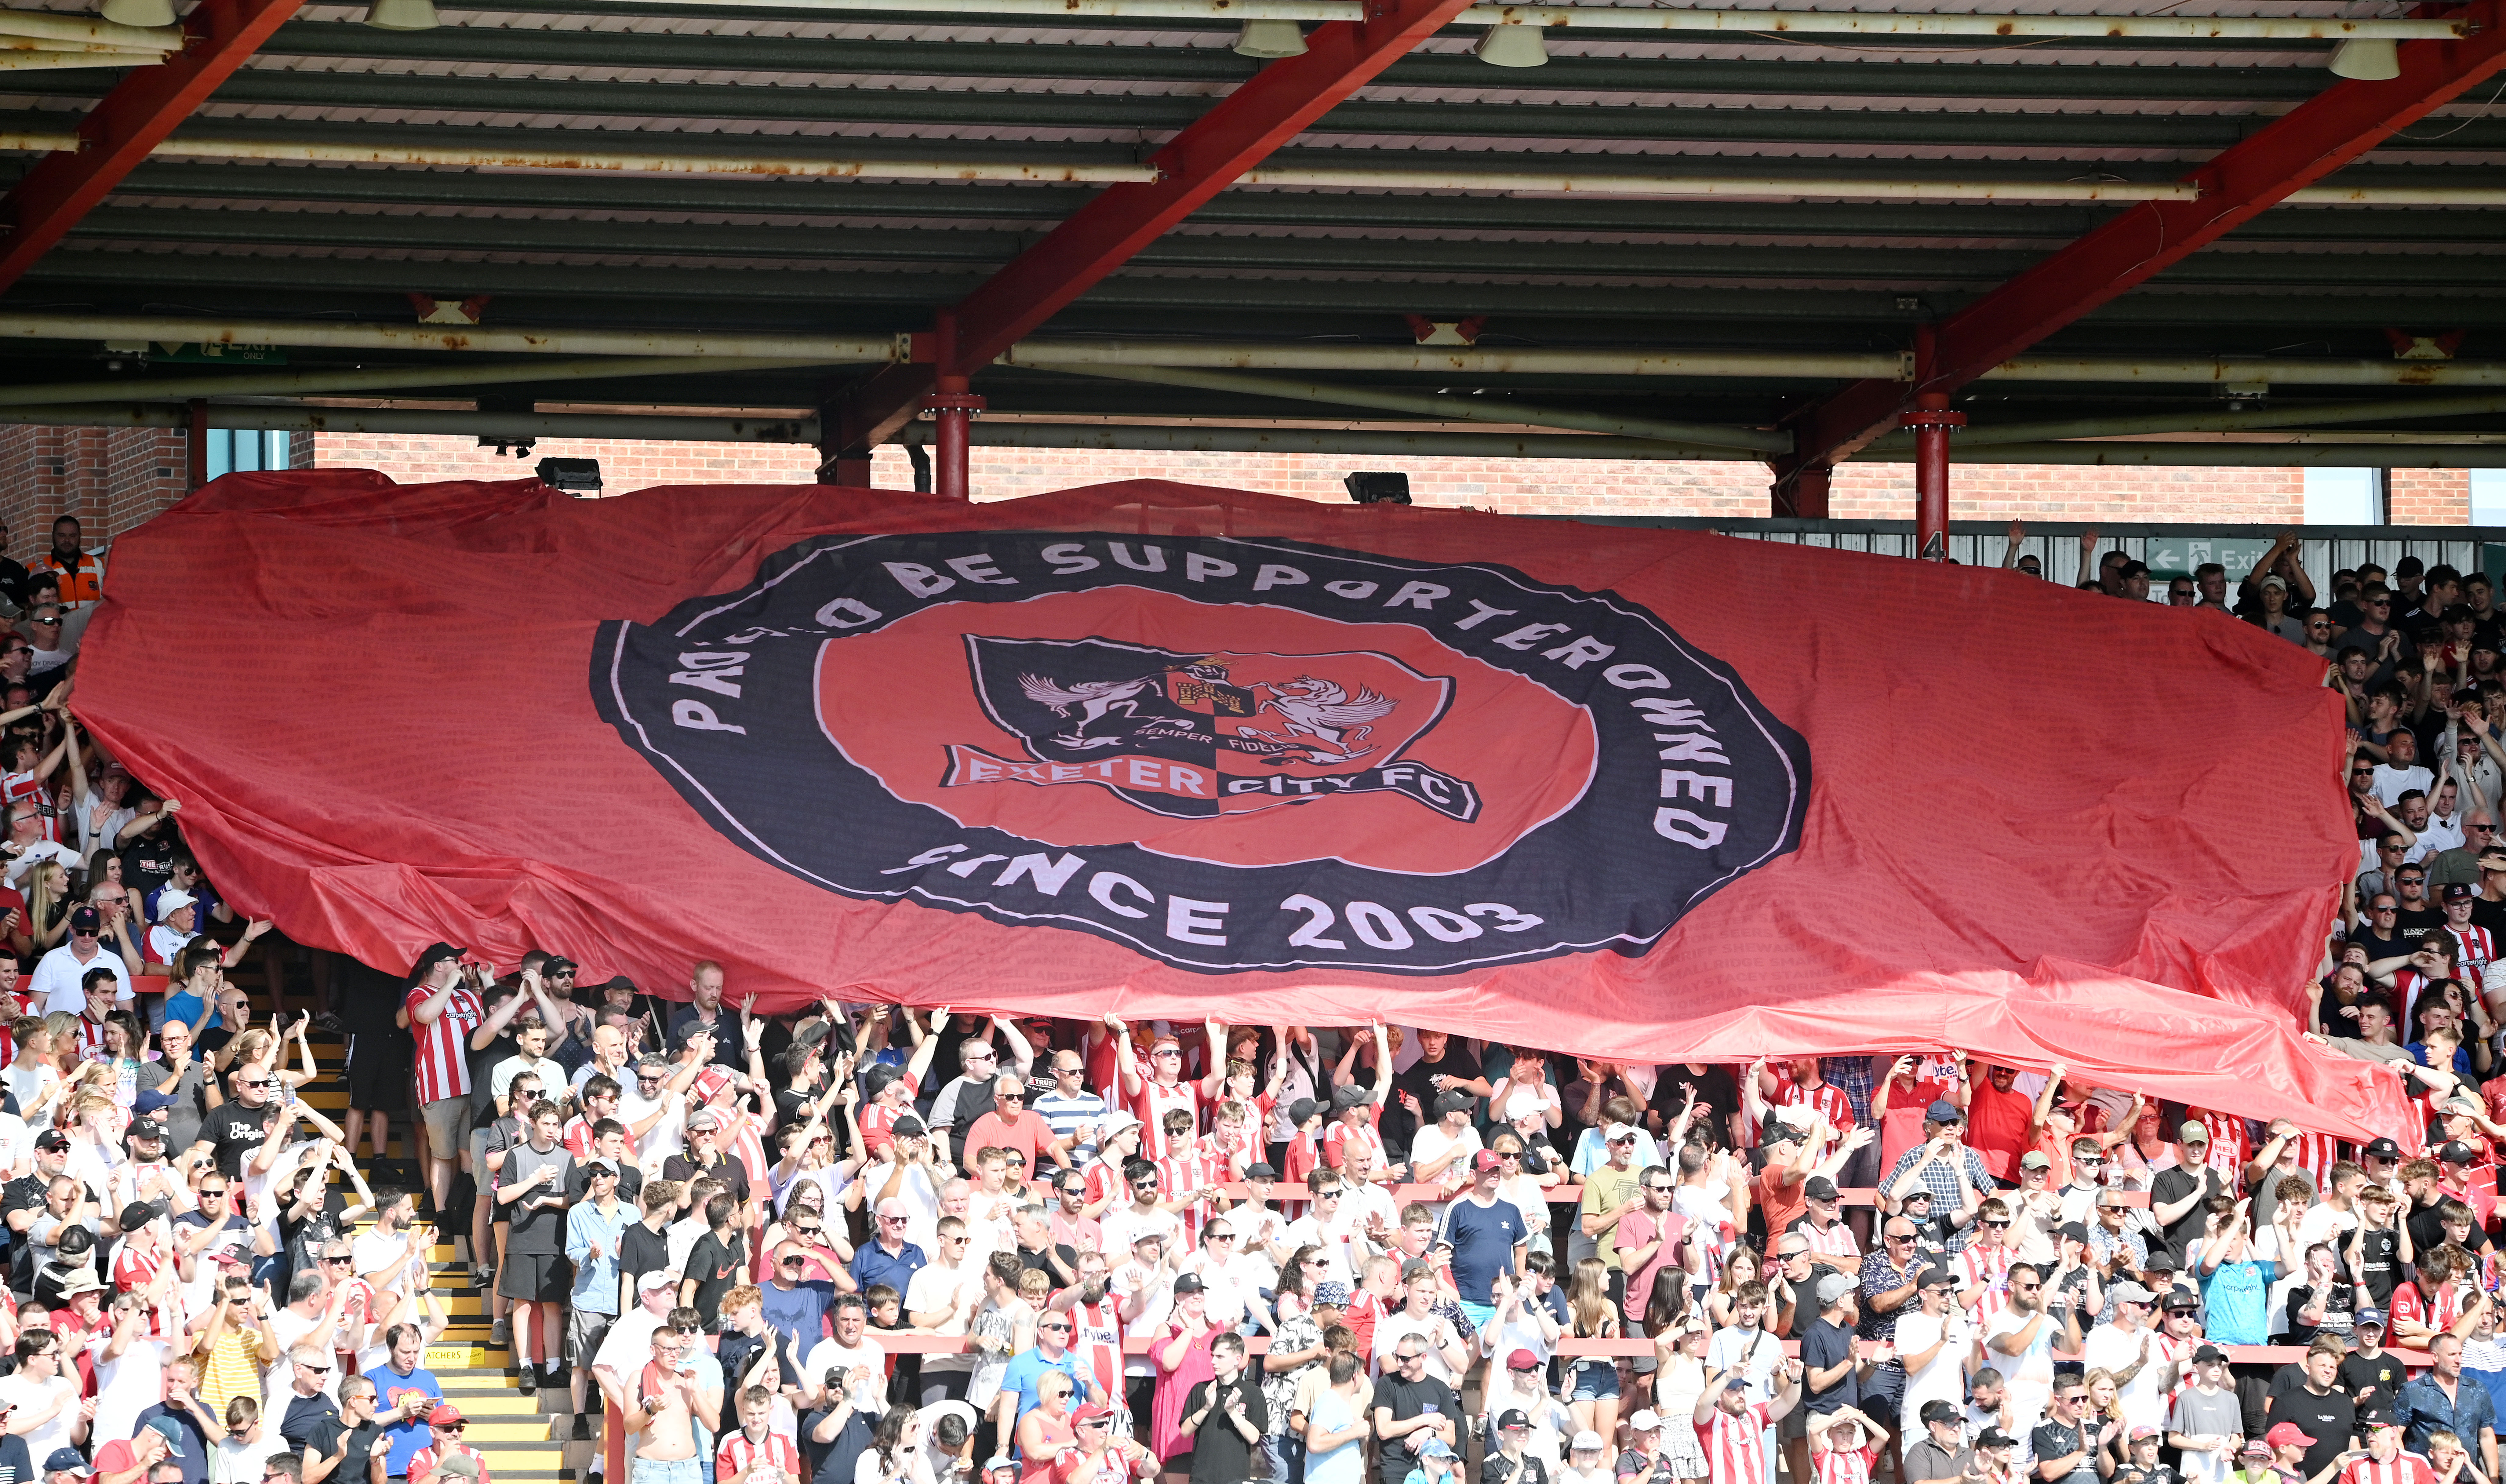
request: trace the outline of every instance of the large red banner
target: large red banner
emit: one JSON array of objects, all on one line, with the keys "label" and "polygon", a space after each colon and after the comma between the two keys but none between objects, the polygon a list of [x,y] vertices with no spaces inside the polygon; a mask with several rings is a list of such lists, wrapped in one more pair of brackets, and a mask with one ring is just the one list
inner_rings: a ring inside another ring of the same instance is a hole
[{"label": "large red banner", "polygon": [[2348,862],[2338,709],[2304,651],[2223,616],[2098,599],[2019,575],[1713,537],[1135,482],[978,506],[892,492],[778,488],[668,489],[582,502],[528,482],[401,487],[365,472],[229,476],[116,544],[110,596],[89,637],[76,708],[147,779],[182,800],[186,833],[222,887],[302,938],[393,966],[441,937],[507,961],[535,945],[668,991],[703,957],[769,1007],[818,995],[1055,1012],[1345,1024],[1370,1016],[1629,1061],[1950,1046],[2106,1084],[2353,1133],[2408,1123],[2390,1077],[2316,1052],[2291,1032]]}]

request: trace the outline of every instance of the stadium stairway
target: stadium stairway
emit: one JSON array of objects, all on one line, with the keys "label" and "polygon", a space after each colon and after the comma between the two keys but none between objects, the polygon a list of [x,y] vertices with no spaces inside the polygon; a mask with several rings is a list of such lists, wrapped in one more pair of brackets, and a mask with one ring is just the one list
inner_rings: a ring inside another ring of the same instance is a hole
[{"label": "stadium stairway", "polygon": [[[564,1388],[543,1388],[536,1396],[521,1394],[510,1345],[491,1344],[488,1294],[477,1285],[469,1264],[469,1238],[464,1234],[438,1244],[430,1256],[436,1290],[450,1313],[446,1333],[425,1351],[424,1365],[438,1378],[448,1400],[469,1418],[468,1442],[480,1451],[497,1484],[555,1484],[586,1478],[596,1466],[596,1443],[568,1441],[573,1421]],[[343,1037],[315,1026],[308,1033],[320,1076],[304,1090],[303,1101],[344,1128],[347,1111]],[[274,935],[228,976],[248,993],[264,1025],[270,1011],[269,974],[289,967],[293,950]],[[394,1116],[387,1177],[404,1185],[413,1169],[410,1119]],[[301,972],[289,981],[288,1010],[320,1009]],[[377,1184],[371,1156],[360,1155],[360,1168],[371,1185]]]}]

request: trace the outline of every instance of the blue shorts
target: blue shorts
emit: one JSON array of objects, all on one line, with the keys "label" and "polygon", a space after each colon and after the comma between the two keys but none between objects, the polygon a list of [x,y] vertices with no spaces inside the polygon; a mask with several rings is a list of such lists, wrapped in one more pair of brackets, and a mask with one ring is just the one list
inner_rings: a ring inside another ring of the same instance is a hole
[{"label": "blue shorts", "polygon": [[1475,1329],[1485,1329],[1496,1311],[1493,1304],[1476,1304],[1466,1300],[1457,1300],[1458,1306],[1471,1321]]},{"label": "blue shorts", "polygon": [[698,1460],[693,1457],[684,1460],[655,1461],[638,1458],[630,1459],[629,1484],[700,1484],[702,1469]]},{"label": "blue shorts", "polygon": [[1620,1379],[1615,1361],[1608,1357],[1579,1357],[1574,1363],[1569,1376],[1567,1400],[1572,1401],[1618,1397],[1621,1394]]}]

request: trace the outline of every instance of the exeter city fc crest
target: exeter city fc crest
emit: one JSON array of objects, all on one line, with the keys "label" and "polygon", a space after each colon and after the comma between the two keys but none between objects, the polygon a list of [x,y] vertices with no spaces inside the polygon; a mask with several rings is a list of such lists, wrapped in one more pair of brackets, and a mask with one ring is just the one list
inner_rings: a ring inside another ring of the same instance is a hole
[{"label": "exeter city fc crest", "polygon": [[1452,694],[1450,678],[1418,674],[1388,654],[1348,653],[1309,656],[1224,654],[1183,655],[1093,636],[1077,640],[1012,639],[967,635],[972,679],[990,717],[1023,742],[1025,759],[1009,761],[970,745],[952,749],[952,785],[1013,779],[1043,785],[1081,783],[1105,788],[1142,809],[1188,817],[1263,809],[1363,790],[1393,789],[1456,819],[1471,819],[1478,804],[1469,783],[1402,760],[1411,743],[1435,725]]},{"label": "exeter city fc crest", "polygon": [[1658,615],[1613,596],[1543,584],[1493,563],[1429,563],[1283,541],[975,531],[809,540],[772,557],[743,590],[691,601],[658,622],[603,625],[591,682],[600,711],[707,820],[763,860],[845,897],[912,902],[1031,928],[1091,932],[1183,968],[1213,972],[1328,966],[1429,974],[1577,952],[1640,953],[1709,893],[1796,847],[1810,781],[1807,747],[1724,666],[1681,639]]}]

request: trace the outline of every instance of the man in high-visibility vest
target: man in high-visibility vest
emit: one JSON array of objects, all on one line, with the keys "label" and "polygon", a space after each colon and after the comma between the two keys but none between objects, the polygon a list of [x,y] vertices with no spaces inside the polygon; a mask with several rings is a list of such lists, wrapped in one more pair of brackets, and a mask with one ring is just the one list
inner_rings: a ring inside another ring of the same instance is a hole
[{"label": "man in high-visibility vest", "polygon": [[27,567],[31,576],[54,575],[57,581],[59,604],[66,610],[76,610],[100,599],[103,564],[100,555],[82,549],[83,527],[77,518],[64,515],[53,524],[51,549]]}]

